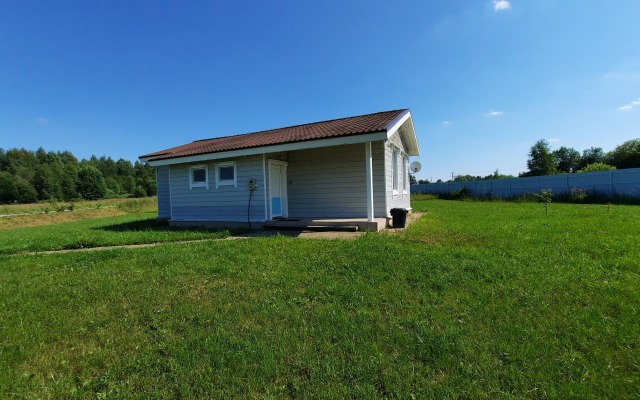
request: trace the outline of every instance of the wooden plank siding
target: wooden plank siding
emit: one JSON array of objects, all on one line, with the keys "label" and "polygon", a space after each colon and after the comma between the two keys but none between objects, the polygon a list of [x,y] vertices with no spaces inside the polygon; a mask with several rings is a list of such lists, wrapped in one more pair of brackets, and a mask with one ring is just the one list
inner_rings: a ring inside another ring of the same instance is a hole
[{"label": "wooden plank siding", "polygon": [[[252,193],[250,216],[251,222],[260,222],[270,218],[265,212],[265,197],[268,211],[269,179],[268,160],[280,160],[288,163],[287,172],[288,216],[292,218],[366,218],[365,144],[355,144],[269,154],[259,155],[220,160],[199,164],[179,164],[168,167],[158,167],[158,205],[160,218],[170,218],[174,221],[215,221],[246,222],[249,194],[248,181],[255,178],[259,188]],[[389,217],[389,209],[396,207],[410,208],[409,189],[405,194],[401,187],[399,194],[393,196],[392,167],[392,150],[394,145],[403,152],[405,147],[399,135],[395,133],[389,141],[372,142],[372,162],[374,205],[374,218]],[[237,187],[221,186],[216,190],[216,163],[236,161]],[[204,165],[208,168],[209,188],[199,187],[189,188],[189,166]],[[401,156],[398,168],[402,171]]]},{"label": "wooden plank siding", "polygon": [[[399,132],[395,132],[388,141],[388,146],[385,146],[386,154],[386,177],[387,187],[388,209],[397,208],[410,208],[410,194],[409,177],[408,175],[409,169],[407,165],[404,179],[405,179],[407,183],[405,188],[402,187],[402,163],[407,156],[406,154],[407,148]],[[393,162],[393,148],[400,150],[398,160],[398,170],[399,174],[398,179],[399,190],[397,195],[393,193],[393,170],[392,166]]]},{"label": "wooden plank siding", "polygon": [[[365,148],[363,143],[323,148],[288,152],[288,193],[289,217],[294,218],[308,217],[323,218],[366,218]],[[376,217],[386,216],[384,201],[384,141],[372,143],[374,194],[374,213]]]},{"label": "wooden plank siding", "polygon": [[263,178],[262,156],[255,156],[241,157],[234,159],[217,160],[220,163],[230,161],[236,161],[237,187],[231,186],[221,186],[216,189],[216,162],[201,164],[207,166],[209,187],[195,187],[190,190],[189,175],[190,164],[171,165],[171,176],[172,221],[229,221],[246,222],[250,191],[249,186],[249,179],[255,179],[258,185],[251,197],[251,208],[248,216],[252,222],[265,221],[265,209],[264,202],[266,185]]},{"label": "wooden plank siding", "polygon": [[169,170],[169,166],[160,166],[156,168],[157,191],[158,211],[158,219],[170,219],[171,215],[170,206],[171,208],[170,199],[170,193]]}]

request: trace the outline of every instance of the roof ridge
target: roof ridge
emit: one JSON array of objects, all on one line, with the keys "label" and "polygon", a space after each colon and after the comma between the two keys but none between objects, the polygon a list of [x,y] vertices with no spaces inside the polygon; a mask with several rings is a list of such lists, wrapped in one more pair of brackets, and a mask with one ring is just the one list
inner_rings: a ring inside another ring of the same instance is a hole
[{"label": "roof ridge", "polygon": [[202,139],[195,140],[191,143],[196,143],[220,139],[236,137],[247,135],[252,135],[260,133],[293,128],[306,126],[325,123],[356,118],[371,116],[379,114],[388,113],[398,112],[408,110],[407,108],[401,108],[403,109],[390,110],[371,113],[354,116],[344,117],[325,120],[308,123],[294,125],[275,128],[258,131],[232,135],[224,136]]}]

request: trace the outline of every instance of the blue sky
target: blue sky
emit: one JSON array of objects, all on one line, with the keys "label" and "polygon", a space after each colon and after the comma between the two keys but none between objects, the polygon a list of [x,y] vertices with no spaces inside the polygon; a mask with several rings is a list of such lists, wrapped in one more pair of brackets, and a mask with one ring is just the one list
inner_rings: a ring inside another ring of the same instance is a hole
[{"label": "blue sky", "polygon": [[248,132],[400,108],[411,108],[421,150],[419,179],[449,179],[452,174],[487,175],[496,169],[513,175],[526,170],[527,153],[535,141],[544,138],[554,147],[567,146],[581,150],[593,146],[610,150],[624,141],[640,137],[640,3],[636,0],[615,1],[539,0],[330,1],[310,2],[276,0],[247,2],[229,1],[48,1],[0,0],[0,147],[72,151],[80,159],[94,154],[134,160],[139,155],[199,139]]}]

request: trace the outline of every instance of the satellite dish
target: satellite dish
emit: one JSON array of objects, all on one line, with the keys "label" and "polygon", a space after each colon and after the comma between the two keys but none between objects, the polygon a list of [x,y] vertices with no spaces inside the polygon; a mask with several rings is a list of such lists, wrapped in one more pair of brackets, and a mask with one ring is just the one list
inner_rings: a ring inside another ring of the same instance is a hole
[{"label": "satellite dish", "polygon": [[420,171],[421,169],[421,164],[417,161],[413,161],[410,166],[410,170],[414,173],[416,173]]}]

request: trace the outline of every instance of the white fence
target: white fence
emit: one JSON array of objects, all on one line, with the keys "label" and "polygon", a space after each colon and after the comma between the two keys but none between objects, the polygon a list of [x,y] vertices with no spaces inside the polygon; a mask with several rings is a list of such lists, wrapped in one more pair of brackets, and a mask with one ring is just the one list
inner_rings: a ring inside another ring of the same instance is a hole
[{"label": "white fence", "polygon": [[551,190],[555,195],[569,192],[573,189],[582,189],[592,195],[600,195],[612,198],[617,197],[640,198],[640,168],[569,174],[550,175],[535,177],[483,180],[456,182],[423,184],[411,185],[411,193],[420,193],[435,194],[448,193],[465,187],[470,194],[475,196],[512,197],[532,193],[538,193],[543,190]]}]

